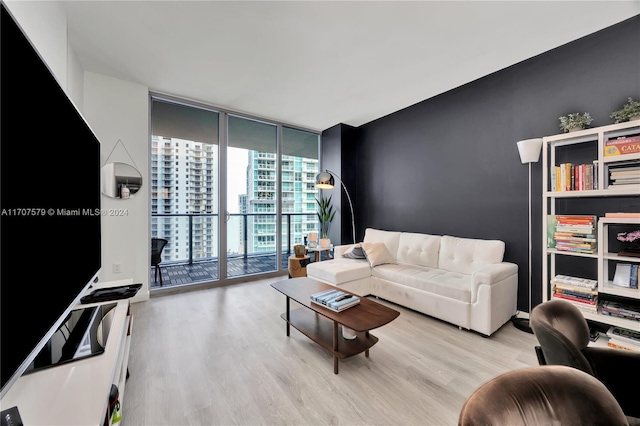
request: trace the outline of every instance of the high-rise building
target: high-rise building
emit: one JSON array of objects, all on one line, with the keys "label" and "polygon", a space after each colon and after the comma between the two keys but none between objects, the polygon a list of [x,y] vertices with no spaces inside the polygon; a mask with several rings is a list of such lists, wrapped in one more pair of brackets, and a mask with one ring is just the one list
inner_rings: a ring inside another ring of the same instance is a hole
[{"label": "high-rise building", "polygon": [[[170,240],[163,253],[164,261],[204,260],[218,257],[218,154],[217,145],[157,136],[152,136],[151,176],[152,194],[152,236]],[[247,163],[232,165],[246,172],[246,194],[229,194],[237,198],[239,215],[234,215],[227,223],[227,255],[266,253],[275,253],[277,248],[277,154],[246,150]],[[282,156],[282,245],[285,250],[290,245],[302,243],[308,232],[317,230],[315,176],[318,171],[318,160],[291,156]]]},{"label": "high-rise building", "polygon": [[218,257],[218,243],[217,222],[218,202],[215,189],[218,185],[218,154],[216,145],[183,140],[174,138],[166,138],[152,136],[151,176],[152,194],[152,214],[163,214],[172,216],[152,216],[152,235],[166,239],[170,242],[163,253],[164,261],[192,259],[196,260]]}]

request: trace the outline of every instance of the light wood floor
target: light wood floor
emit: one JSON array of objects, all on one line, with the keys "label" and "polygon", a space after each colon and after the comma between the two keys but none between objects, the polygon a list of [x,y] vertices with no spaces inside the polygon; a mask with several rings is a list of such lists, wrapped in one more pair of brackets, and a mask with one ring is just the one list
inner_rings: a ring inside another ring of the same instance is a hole
[{"label": "light wood floor", "polygon": [[286,337],[285,324],[280,315],[285,309],[285,296],[270,287],[270,283],[284,277],[156,297],[148,301],[132,304],[133,332],[129,365],[130,376],[125,390],[123,426],[204,425],[456,425],[460,409],[468,396],[484,382],[506,371],[537,365],[534,349],[535,336],[518,330],[509,322],[488,338],[384,301],[379,301],[402,312],[395,321],[371,332],[381,340],[371,349],[369,359],[362,354],[340,362],[340,373],[334,376],[332,356],[292,327],[290,337]]}]

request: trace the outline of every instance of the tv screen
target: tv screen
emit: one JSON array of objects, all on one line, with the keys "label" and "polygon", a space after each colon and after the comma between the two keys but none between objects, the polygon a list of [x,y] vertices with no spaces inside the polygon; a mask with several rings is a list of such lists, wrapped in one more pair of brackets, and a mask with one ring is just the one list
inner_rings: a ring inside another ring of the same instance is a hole
[{"label": "tv screen", "polygon": [[0,237],[0,337],[1,395],[5,394],[10,386],[34,358],[40,348],[58,327],[97,275],[101,266],[100,205],[100,143],[3,3],[0,30]]}]

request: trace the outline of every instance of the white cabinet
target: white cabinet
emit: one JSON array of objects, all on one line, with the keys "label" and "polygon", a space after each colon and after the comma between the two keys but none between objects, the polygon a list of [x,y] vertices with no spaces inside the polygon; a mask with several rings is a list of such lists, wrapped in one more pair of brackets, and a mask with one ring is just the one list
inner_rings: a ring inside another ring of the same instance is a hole
[{"label": "white cabinet", "polygon": [[[77,425],[87,426],[91,425],[103,426],[108,415],[108,401],[111,385],[116,384],[119,389],[119,399],[122,406],[124,395],[131,337],[132,319],[129,298],[105,303],[115,303],[109,332],[104,350],[101,354],[24,375],[17,380],[2,399],[0,403],[3,409],[17,406],[24,425],[68,426]],[[113,282],[94,286],[94,288],[131,284],[131,282]],[[78,306],[84,308],[100,304],[88,304]]]},{"label": "white cabinet", "polygon": [[[550,300],[553,290],[549,281],[558,273],[565,274],[557,269],[562,257],[566,256],[583,259],[585,274],[593,275],[595,270],[595,276],[581,276],[579,278],[598,279],[598,298],[600,302],[609,297],[640,306],[640,290],[613,286],[610,279],[617,263],[640,263],[640,258],[618,256],[618,253],[609,251],[609,243],[612,230],[620,226],[636,226],[635,229],[640,229],[640,219],[632,218],[604,218],[604,212],[640,212],[640,184],[623,185],[611,185],[610,172],[622,167],[640,165],[640,152],[605,157],[606,142],[613,139],[640,135],[640,121],[634,121],[550,136],[543,138],[543,176],[542,277],[543,301]],[[548,215],[598,215],[597,236],[598,251],[592,254],[560,251],[547,247],[548,229],[549,224]],[[559,190],[555,184],[554,169],[562,163],[571,162],[570,158],[575,158],[574,163],[592,165],[597,178],[595,185],[596,189],[590,189],[574,190]],[[585,318],[602,323],[640,331],[640,322],[631,320],[604,315],[598,309],[598,313],[583,312]],[[617,206],[628,206],[628,210]],[[595,211],[583,211],[591,208]],[[577,207],[571,206],[572,201]]]}]

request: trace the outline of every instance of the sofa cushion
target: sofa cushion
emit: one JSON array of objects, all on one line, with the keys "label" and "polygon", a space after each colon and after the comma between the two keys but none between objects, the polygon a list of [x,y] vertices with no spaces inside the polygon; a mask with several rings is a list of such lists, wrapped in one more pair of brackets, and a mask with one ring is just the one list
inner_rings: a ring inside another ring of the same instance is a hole
[{"label": "sofa cushion", "polygon": [[485,265],[502,262],[505,248],[505,243],[497,240],[485,240],[464,238],[448,236],[442,236],[440,246],[438,265],[439,268],[468,275]]},{"label": "sofa cushion", "polygon": [[415,233],[402,233],[399,240],[399,244],[397,254],[397,258],[398,262],[416,265],[426,267],[437,267],[441,236]]},{"label": "sofa cushion", "polygon": [[469,303],[471,300],[471,276],[459,273],[446,271],[441,269],[425,267],[421,267],[399,263],[396,265],[382,265],[373,269],[372,276],[427,292],[457,300],[461,302]]},{"label": "sofa cushion", "polygon": [[390,254],[396,258],[401,232],[389,231],[375,229],[371,228],[367,228],[365,231],[364,242],[371,243],[383,243],[387,248]]},{"label": "sofa cushion", "polygon": [[373,268],[379,265],[388,264],[396,264],[396,258],[390,254],[386,246],[382,243],[371,243],[363,242],[362,247],[369,265]]},{"label": "sofa cushion", "polygon": [[330,283],[335,285],[363,278],[371,277],[371,269],[367,260],[360,260],[344,258],[333,258],[335,259],[318,262],[312,262],[307,265],[307,275],[323,282]]},{"label": "sofa cushion", "polygon": [[343,257],[353,259],[365,259],[366,257],[361,245],[356,245],[342,254]]}]

